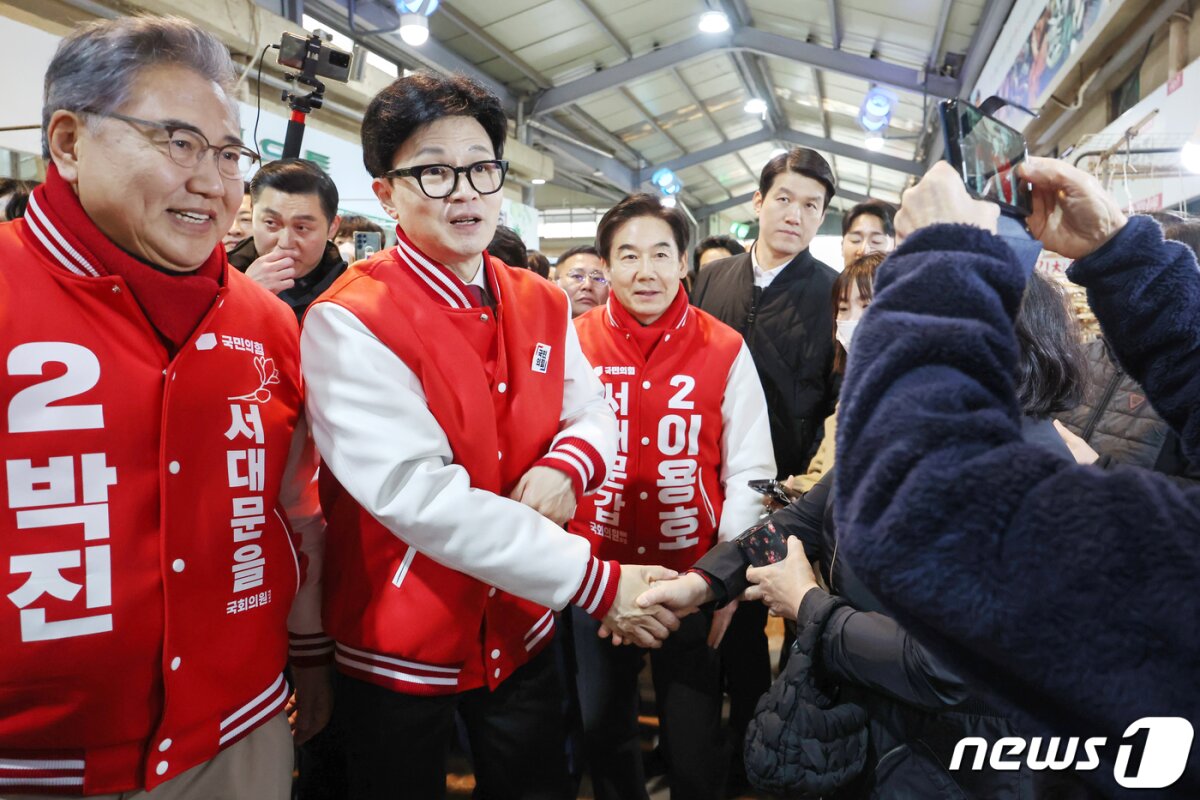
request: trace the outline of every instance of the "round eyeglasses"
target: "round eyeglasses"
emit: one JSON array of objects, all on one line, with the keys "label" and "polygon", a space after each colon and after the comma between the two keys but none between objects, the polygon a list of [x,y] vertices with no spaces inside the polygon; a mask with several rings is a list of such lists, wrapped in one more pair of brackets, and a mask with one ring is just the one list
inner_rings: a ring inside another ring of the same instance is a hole
[{"label": "round eyeglasses", "polygon": [[508,160],[489,160],[472,163],[466,166],[457,167],[447,164],[432,164],[393,169],[383,173],[380,177],[385,179],[407,177],[415,178],[422,192],[431,199],[443,199],[453,194],[458,187],[460,175],[465,174],[471,187],[481,195],[493,194],[502,188],[509,166]]},{"label": "round eyeglasses", "polygon": [[242,179],[261,158],[257,153],[240,144],[212,145],[200,132],[190,128],[163,122],[152,121],[110,112],[102,112],[91,109],[81,109],[81,113],[118,120],[137,127],[143,127],[165,132],[166,139],[155,139],[155,143],[178,165],[191,169],[199,165],[207,152],[213,151],[219,174],[228,179]]}]

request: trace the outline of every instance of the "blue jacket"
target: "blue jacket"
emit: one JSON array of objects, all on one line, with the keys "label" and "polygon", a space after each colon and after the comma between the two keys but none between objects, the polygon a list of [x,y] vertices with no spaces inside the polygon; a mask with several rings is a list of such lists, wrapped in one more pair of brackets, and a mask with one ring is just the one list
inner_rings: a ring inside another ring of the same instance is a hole
[{"label": "blue jacket", "polygon": [[[844,553],[856,574],[908,630],[999,705],[1012,711],[1028,735],[1106,737],[1099,767],[1082,774],[1111,796],[1200,798],[1200,744],[1193,746],[1186,774],[1168,790],[1121,790],[1113,776],[1121,744],[1136,755],[1145,736],[1121,742],[1127,727],[1143,717],[1181,717],[1200,727],[1200,493],[1145,470],[1107,471],[1076,465],[1022,441],[1014,378],[1018,349],[1013,325],[1027,278],[1002,240],[975,227],[939,225],[912,235],[878,271],[874,300],[856,334],[840,403],[835,513]],[[1104,247],[1072,266],[1071,279],[1089,288],[1089,300],[1125,369],[1144,386],[1157,411],[1178,431],[1191,458],[1200,455],[1200,273],[1191,250],[1163,239],[1157,223],[1136,217]]]}]

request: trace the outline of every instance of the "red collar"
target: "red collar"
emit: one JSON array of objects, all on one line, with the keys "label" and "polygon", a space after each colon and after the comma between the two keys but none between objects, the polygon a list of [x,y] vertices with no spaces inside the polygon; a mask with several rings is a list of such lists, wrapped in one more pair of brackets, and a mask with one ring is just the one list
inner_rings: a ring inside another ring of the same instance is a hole
[{"label": "red collar", "polygon": [[644,358],[649,359],[665,332],[683,327],[689,316],[690,307],[686,293],[680,284],[675,298],[665,312],[656,320],[648,325],[643,325],[635,319],[619,301],[614,292],[610,292],[605,312],[610,326],[626,331],[637,344]]},{"label": "red collar", "polygon": [[210,257],[193,273],[171,274],[157,269],[124,251],[109,239],[88,217],[71,187],[51,164],[44,183],[32,192],[25,220],[34,244],[51,260],[74,274],[86,277],[118,277],[124,281],[151,323],[167,343],[177,349],[183,345],[211,307],[223,281],[226,264],[224,249],[218,243]]},{"label": "red collar", "polygon": [[[412,271],[422,282],[436,302],[458,309],[481,307],[479,303],[467,289],[465,284],[453,270],[428,256],[415,245],[400,226],[396,227],[397,241],[395,252],[397,260]],[[498,307],[502,301],[489,256],[484,252],[481,265],[485,272],[485,280],[492,296]]]}]

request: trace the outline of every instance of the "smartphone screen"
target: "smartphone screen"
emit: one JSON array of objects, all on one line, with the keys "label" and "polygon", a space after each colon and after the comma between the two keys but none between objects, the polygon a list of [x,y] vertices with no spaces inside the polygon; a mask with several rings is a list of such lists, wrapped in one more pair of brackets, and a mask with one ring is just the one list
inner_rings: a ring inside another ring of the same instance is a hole
[{"label": "smartphone screen", "polygon": [[354,233],[355,256],[356,261],[368,258],[382,248],[381,234],[373,232],[358,231]]},{"label": "smartphone screen", "polygon": [[1016,170],[1017,165],[1026,158],[1026,144],[1023,136],[1016,130],[984,114],[977,108],[964,102],[955,100],[943,104],[942,113],[947,142],[947,153],[951,163],[960,173],[969,192],[975,197],[994,202],[1022,216],[1028,216],[1032,210],[1031,190],[1028,183],[1020,179]]},{"label": "smartphone screen", "polygon": [[282,36],[278,58],[278,63],[291,69],[302,70],[307,56],[307,39],[294,34],[285,32]]}]

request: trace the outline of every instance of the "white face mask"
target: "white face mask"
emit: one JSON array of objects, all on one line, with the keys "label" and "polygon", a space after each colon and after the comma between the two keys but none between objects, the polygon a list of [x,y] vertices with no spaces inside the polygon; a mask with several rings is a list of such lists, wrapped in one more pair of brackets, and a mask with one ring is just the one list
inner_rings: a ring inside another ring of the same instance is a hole
[{"label": "white face mask", "polygon": [[849,354],[851,342],[859,320],[852,320],[846,321],[838,320],[836,323],[836,339]]}]

